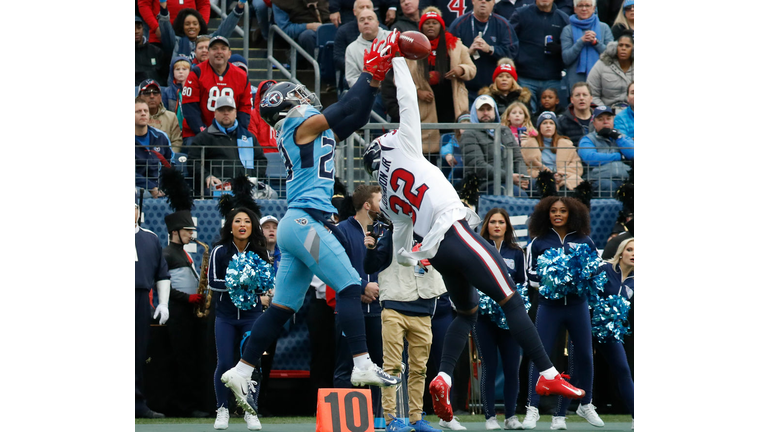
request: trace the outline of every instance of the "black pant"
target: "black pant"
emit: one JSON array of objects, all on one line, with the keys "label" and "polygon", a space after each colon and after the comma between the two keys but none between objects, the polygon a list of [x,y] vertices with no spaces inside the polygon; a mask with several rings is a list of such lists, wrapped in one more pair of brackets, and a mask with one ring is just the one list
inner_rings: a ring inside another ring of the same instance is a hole
[{"label": "black pant", "polygon": [[139,417],[143,416],[149,409],[143,394],[144,384],[144,367],[146,362],[149,340],[151,317],[151,309],[149,297],[149,290],[137,289],[135,291],[135,395],[135,415]]},{"label": "black pant", "polygon": [[186,416],[190,414],[195,410],[203,410],[204,405],[202,391],[204,387],[203,377],[209,377],[204,374],[203,361],[206,342],[206,334],[207,318],[197,318],[194,314],[194,305],[188,303],[171,300],[169,307],[170,314],[167,324],[173,361],[172,378],[174,392],[173,397],[175,414]]}]

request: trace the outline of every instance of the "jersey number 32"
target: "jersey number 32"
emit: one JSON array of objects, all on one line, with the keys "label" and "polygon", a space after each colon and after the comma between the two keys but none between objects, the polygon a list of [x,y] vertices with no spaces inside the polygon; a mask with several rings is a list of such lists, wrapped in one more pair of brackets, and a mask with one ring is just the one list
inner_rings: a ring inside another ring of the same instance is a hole
[{"label": "jersey number 32", "polygon": [[392,172],[390,179],[390,184],[394,192],[398,193],[402,182],[403,186],[402,194],[405,200],[394,194],[389,197],[389,207],[394,212],[410,216],[415,225],[417,216],[414,208],[419,211],[425,193],[429,188],[426,184],[422,184],[415,189],[413,189],[415,181],[413,174],[405,169],[399,168]]}]

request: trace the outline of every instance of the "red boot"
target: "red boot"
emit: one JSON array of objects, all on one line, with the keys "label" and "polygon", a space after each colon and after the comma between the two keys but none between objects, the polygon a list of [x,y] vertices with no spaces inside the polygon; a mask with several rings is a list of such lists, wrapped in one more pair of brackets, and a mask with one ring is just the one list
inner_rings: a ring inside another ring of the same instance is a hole
[{"label": "red boot", "polygon": [[557,395],[572,399],[578,399],[585,396],[585,391],[572,385],[564,379],[564,377],[570,379],[569,375],[559,374],[553,379],[549,380],[542,376],[540,376],[536,386],[536,393],[544,396],[553,395]]},{"label": "red boot", "polygon": [[453,418],[453,414],[452,407],[450,403],[450,387],[443,378],[438,375],[438,376],[433,379],[429,387],[430,394],[432,395],[433,407],[436,415],[441,419],[447,422],[451,421]]}]

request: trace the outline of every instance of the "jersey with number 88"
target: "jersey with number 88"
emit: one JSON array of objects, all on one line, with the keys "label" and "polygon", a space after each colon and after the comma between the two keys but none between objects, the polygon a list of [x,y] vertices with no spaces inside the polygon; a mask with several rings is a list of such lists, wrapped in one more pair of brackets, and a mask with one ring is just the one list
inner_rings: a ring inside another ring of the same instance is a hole
[{"label": "jersey with number 88", "polygon": [[215,103],[217,99],[221,96],[229,96],[234,97],[234,91],[230,88],[227,87],[220,89],[217,87],[212,87],[209,91],[207,104],[206,106],[208,110],[212,112],[215,111]]}]

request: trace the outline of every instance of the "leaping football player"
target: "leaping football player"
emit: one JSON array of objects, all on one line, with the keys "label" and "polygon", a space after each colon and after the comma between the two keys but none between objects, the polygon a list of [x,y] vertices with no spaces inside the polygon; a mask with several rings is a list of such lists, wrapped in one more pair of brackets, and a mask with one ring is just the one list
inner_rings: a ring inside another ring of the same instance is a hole
[{"label": "leaping football player", "polygon": [[[554,368],[525,309],[523,300],[508,275],[504,261],[498,251],[473,230],[482,220],[476,213],[462,204],[456,192],[439,168],[427,161],[422,154],[421,132],[416,88],[405,60],[401,58],[394,58],[393,65],[401,120],[399,128],[381,136],[369,144],[364,153],[364,166],[382,188],[381,209],[394,224],[393,245],[399,265],[414,266],[425,258],[442,275],[450,297],[458,313],[446,332],[439,374],[429,385],[436,414],[444,421],[452,421],[453,413],[449,397],[453,371],[478,314],[478,294],[474,287],[486,294],[499,304],[504,312],[510,331],[541,372],[536,388],[537,393],[559,395],[571,398],[582,398],[586,392],[569,384]],[[412,251],[414,235],[418,236],[421,243],[420,251]]]},{"label": "leaping football player", "polygon": [[334,183],[334,153],[336,144],[334,133],[343,140],[368,122],[377,89],[391,67],[393,56],[397,53],[399,32],[395,31],[381,41],[375,41],[364,57],[364,71],[357,82],[340,100],[323,111],[318,97],[303,86],[288,82],[279,83],[270,88],[260,103],[260,115],[277,133],[277,146],[285,165],[288,209],[278,227],[277,240],[283,257],[276,276],[274,296],[270,308],[255,322],[240,362],[222,375],[222,381],[233,391],[240,407],[255,415],[256,404],[248,392],[253,366],[279,334],[283,326],[300,307],[314,274],[328,285],[337,288],[337,318],[347,338],[354,362],[351,378],[352,385],[392,386],[401,380],[384,372],[369,357],[366,342],[364,321],[361,308],[360,278],[339,242],[330,230],[334,228],[327,219],[337,210],[331,203]]}]

